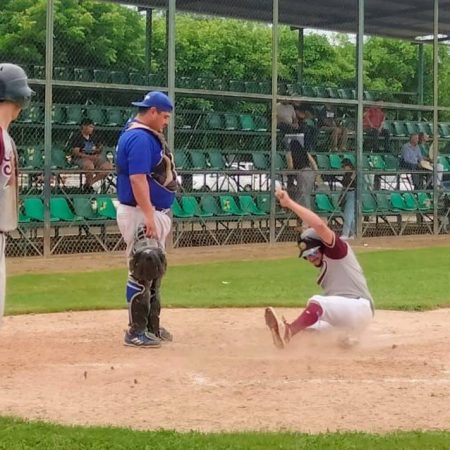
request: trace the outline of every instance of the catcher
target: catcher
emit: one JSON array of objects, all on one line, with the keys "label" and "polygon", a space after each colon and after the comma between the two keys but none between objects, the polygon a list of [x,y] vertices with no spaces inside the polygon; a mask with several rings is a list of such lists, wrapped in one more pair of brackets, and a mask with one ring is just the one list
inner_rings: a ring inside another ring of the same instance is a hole
[{"label": "catcher", "polygon": [[356,257],[348,243],[342,240],[312,211],[298,204],[291,199],[286,191],[279,189],[275,194],[283,208],[287,208],[294,212],[304,223],[308,223],[310,227],[299,236],[298,243],[301,257],[321,270],[317,282],[324,289],[324,295],[314,295],[308,301],[306,307],[299,317],[289,324],[284,318],[280,322],[273,308],[269,307],[265,309],[265,321],[272,334],[274,345],[281,349],[290,341],[292,337],[306,329],[321,330],[334,328],[344,330],[345,334],[341,342],[344,346],[353,344],[358,341],[351,336],[356,335],[370,323],[374,313],[374,306],[372,297],[369,291],[365,277]]}]

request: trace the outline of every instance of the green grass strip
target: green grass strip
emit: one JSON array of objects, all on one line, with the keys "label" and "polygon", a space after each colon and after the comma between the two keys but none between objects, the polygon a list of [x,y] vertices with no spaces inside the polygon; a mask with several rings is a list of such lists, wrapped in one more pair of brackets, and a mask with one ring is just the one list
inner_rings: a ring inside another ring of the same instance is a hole
[{"label": "green grass strip", "polygon": [[[231,261],[207,264],[196,264],[170,267],[163,283],[163,303],[165,307],[258,307],[270,305],[277,306],[302,306],[312,294],[322,293],[315,282],[318,271],[308,263],[293,256],[289,259],[244,261]],[[450,296],[448,278],[448,270],[450,258],[450,247],[406,250],[382,251],[359,254],[359,259],[366,275],[378,309],[423,310],[450,306]],[[127,273],[125,269],[81,273],[29,274],[8,277],[6,311],[9,314],[121,308],[125,307],[124,293]]]},{"label": "green grass strip", "polygon": [[39,422],[28,422],[12,418],[0,418],[0,449],[9,450],[127,450],[170,450],[255,450],[270,449],[295,450],[299,449],[368,450],[372,449],[381,450],[393,449],[398,450],[449,450],[450,432],[399,432],[382,435],[374,435],[362,433],[331,433],[315,435],[282,432],[278,433],[200,433],[196,432],[182,433],[171,431],[134,431],[123,428],[91,427],[68,427]]}]

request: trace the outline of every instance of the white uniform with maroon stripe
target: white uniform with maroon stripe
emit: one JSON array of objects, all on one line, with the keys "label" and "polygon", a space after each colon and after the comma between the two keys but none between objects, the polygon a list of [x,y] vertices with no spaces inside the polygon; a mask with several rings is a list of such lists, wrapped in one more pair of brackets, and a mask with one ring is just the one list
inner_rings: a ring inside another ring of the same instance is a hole
[{"label": "white uniform with maroon stripe", "polygon": [[315,295],[309,299],[308,303],[316,303],[321,306],[323,313],[318,322],[309,328],[320,329],[334,327],[357,331],[365,328],[372,318],[374,313],[373,300],[368,288],[366,280],[361,267],[348,243],[335,236],[334,243],[330,246],[325,246],[323,253],[323,260],[320,274],[317,281],[324,291],[324,295]]},{"label": "white uniform with maroon stripe", "polygon": [[5,258],[5,253],[6,237],[4,233],[16,229],[18,218],[17,211],[18,207],[17,202],[17,198],[16,155],[14,143],[8,133],[0,128],[0,323],[3,316],[4,309],[6,281]]}]

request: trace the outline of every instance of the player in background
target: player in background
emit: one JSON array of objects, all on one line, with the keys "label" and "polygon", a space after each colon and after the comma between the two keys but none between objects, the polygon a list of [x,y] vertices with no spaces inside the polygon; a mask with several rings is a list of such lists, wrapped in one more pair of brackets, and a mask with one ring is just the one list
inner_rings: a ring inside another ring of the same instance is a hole
[{"label": "player in background", "polygon": [[374,304],[363,272],[349,244],[338,237],[319,216],[312,211],[300,205],[291,199],[286,191],[277,186],[275,194],[282,207],[289,209],[311,227],[301,234],[298,240],[298,244],[300,251],[300,257],[317,267],[320,271],[317,281],[324,291],[324,295],[313,295],[308,301],[305,309],[293,322],[289,323],[284,319],[280,322],[273,308],[269,307],[265,309],[265,321],[272,334],[273,340],[276,347],[281,349],[290,341],[292,337],[306,329],[319,330],[332,329],[332,328],[344,330],[341,343],[348,344],[357,343],[356,337],[370,322],[374,313]]},{"label": "player in background", "polygon": [[17,119],[21,111],[29,106],[31,97],[34,93],[29,87],[26,73],[22,68],[16,65],[7,63],[0,63],[0,323],[3,316],[5,300],[6,276],[5,257],[6,233],[12,231],[17,228],[18,220],[18,158],[15,144],[8,132],[11,122]]}]

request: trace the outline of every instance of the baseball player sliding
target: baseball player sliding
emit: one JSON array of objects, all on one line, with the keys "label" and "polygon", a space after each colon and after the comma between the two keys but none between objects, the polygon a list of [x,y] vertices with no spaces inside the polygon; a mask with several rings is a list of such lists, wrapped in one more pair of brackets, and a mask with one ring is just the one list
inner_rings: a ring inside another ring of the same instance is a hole
[{"label": "baseball player sliding", "polygon": [[6,63],[0,63],[0,323],[3,316],[4,309],[6,280],[5,265],[5,252],[6,238],[5,233],[17,229],[18,219],[18,161],[16,147],[12,139],[8,133],[8,129],[12,121],[16,120],[22,109],[27,108],[34,93],[28,85],[27,75],[21,67]]},{"label": "baseball player sliding", "polygon": [[289,324],[284,318],[280,322],[273,308],[269,307],[265,309],[265,321],[272,334],[273,341],[276,347],[282,349],[290,341],[292,337],[306,329],[310,330],[341,329],[345,331],[341,344],[352,344],[357,342],[356,337],[370,322],[374,313],[374,306],[372,297],[369,291],[365,277],[356,257],[348,243],[339,238],[315,213],[293,201],[285,190],[278,188],[275,193],[282,207],[290,209],[305,223],[309,224],[309,228],[300,235],[298,242],[301,257],[321,270],[317,282],[324,289],[324,295],[314,295],[308,301],[306,307],[299,317]]},{"label": "baseball player sliding", "polygon": [[129,328],[125,335],[124,344],[128,346],[147,348],[156,348],[161,346],[161,341],[172,341],[172,335],[165,329],[160,326],[160,292],[161,280],[166,269],[165,240],[171,229],[170,209],[174,200],[177,184],[172,154],[167,145],[162,132],[169,122],[173,108],[172,101],[163,92],[154,91],[148,93],[142,101],[131,103],[139,109],[135,118],[129,121],[119,139],[117,150],[117,189],[119,204],[117,212],[117,222],[122,235],[127,245],[127,254],[129,261],[129,275],[126,290],[126,296],[129,312]]}]

